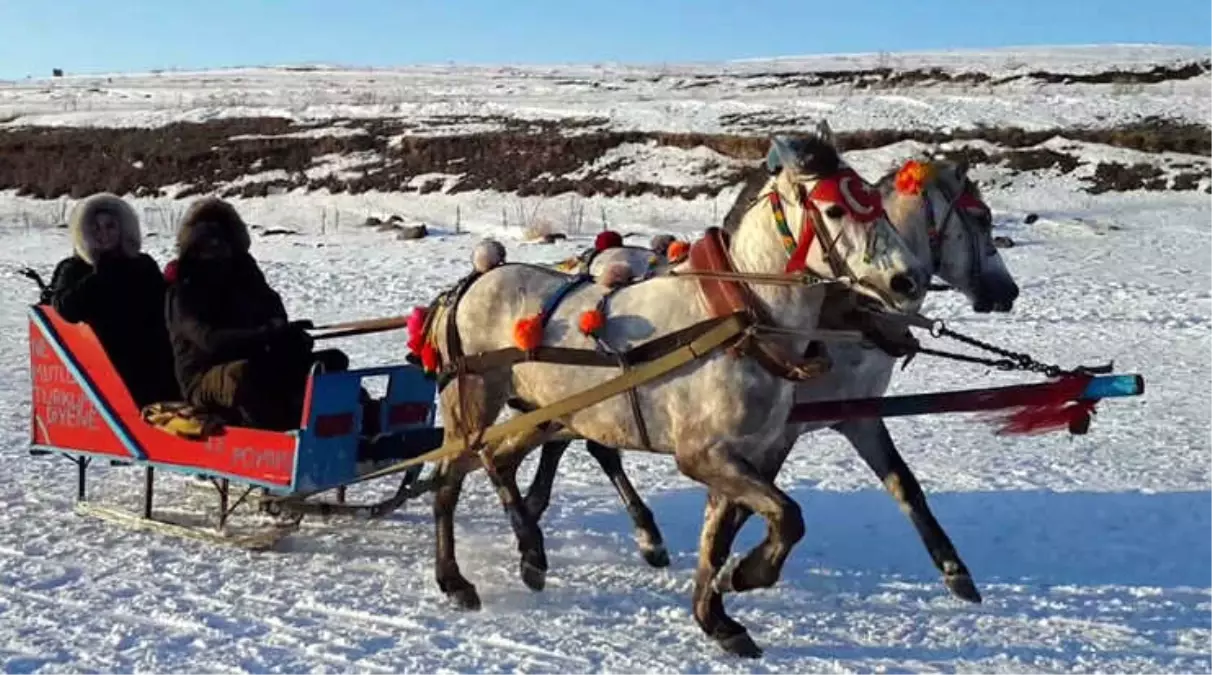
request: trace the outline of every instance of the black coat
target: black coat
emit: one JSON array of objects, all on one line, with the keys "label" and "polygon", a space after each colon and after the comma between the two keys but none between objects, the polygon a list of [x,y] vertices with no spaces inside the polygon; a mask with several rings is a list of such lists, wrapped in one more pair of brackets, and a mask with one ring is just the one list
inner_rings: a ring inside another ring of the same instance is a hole
[{"label": "black coat", "polygon": [[[175,281],[169,285],[164,302],[164,312],[175,359],[177,381],[188,400],[202,375],[215,366],[241,360],[258,360],[274,351],[290,331],[282,326],[288,319],[280,295],[271,288],[253,259],[246,253],[238,253],[230,263],[222,266],[184,256],[177,263]],[[310,349],[308,344],[297,349],[304,352]],[[302,331],[293,331],[298,338]]]},{"label": "black coat", "polygon": [[173,358],[163,313],[166,283],[158,265],[150,256],[141,253],[134,257],[108,256],[99,259],[95,267],[76,255],[65,259],[55,267],[45,300],[68,322],[88,324],[95,334],[139,407],[158,402],[181,400],[181,394],[173,373]]}]

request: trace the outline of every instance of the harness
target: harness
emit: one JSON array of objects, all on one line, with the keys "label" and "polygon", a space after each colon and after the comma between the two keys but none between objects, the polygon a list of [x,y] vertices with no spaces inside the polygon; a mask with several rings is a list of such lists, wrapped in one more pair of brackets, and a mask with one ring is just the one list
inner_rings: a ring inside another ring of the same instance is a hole
[{"label": "harness", "polygon": [[[483,452],[489,443],[529,430],[543,429],[552,422],[621,393],[627,393],[643,449],[651,450],[651,442],[639,403],[637,387],[721,348],[734,358],[750,357],[773,377],[797,382],[815,378],[829,370],[829,359],[823,355],[804,358],[788,353],[785,347],[761,334],[787,335],[794,332],[780,327],[751,288],[754,283],[804,287],[824,283],[839,283],[850,270],[837,252],[836,241],[817,236],[817,228],[823,228],[820,212],[799,185],[799,197],[805,212],[798,241],[792,236],[778,192],[765,195],[774,213],[777,230],[789,257],[783,274],[737,273],[729,252],[727,234],[713,226],[690,248],[688,269],[670,270],[609,289],[594,305],[604,321],[617,290],[660,276],[697,276],[699,292],[712,317],[622,351],[613,347],[595,330],[584,333],[595,342],[594,350],[542,345],[541,336],[550,318],[569,295],[592,279],[583,272],[566,280],[544,301],[538,314],[517,321],[514,337],[536,338],[508,347],[475,354],[464,354],[455,320],[460,300],[481,273],[467,275],[432,304],[424,328],[427,340],[436,314],[445,312],[445,359],[435,369],[440,389],[466,376],[486,373],[528,361],[564,365],[621,368],[621,375],[558,402],[536,409],[519,400],[509,403],[522,414],[502,423],[473,430],[462,428],[462,441],[452,440],[435,450],[362,477],[364,481],[478,447],[485,469],[495,475],[494,463]],[[835,279],[824,280],[808,272],[806,261],[810,247],[819,239]],[[459,387],[460,418],[468,419],[463,387]]]}]

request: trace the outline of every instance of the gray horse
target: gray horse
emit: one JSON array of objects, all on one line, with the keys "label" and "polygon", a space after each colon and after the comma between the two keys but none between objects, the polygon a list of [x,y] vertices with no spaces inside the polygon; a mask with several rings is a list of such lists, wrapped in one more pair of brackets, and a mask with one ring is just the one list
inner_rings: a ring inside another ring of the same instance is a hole
[{"label": "gray horse", "polygon": [[[435,476],[436,578],[440,589],[465,609],[481,606],[475,587],[460,572],[454,553],[453,516],[465,476],[486,464],[518,540],[523,581],[535,591],[544,587],[547,564],[541,531],[523,504],[516,482],[516,470],[528,451],[561,434],[616,447],[638,447],[675,457],[679,470],[723,498],[765,518],[768,536],[733,570],[727,586],[737,592],[775,585],[788,554],[805,532],[800,508],[773,481],[773,473],[760,468],[781,462],[779,442],[786,435],[785,419],[795,401],[795,383],[751,360],[718,349],[636,388],[638,402],[618,395],[559,419],[557,427],[534,429],[440,462]],[[888,221],[877,192],[842,160],[826,130],[795,141],[774,138],[771,155],[779,157],[779,169],[766,183],[781,196],[787,223],[803,223],[798,235],[784,234],[771,209],[752,209],[739,221],[726,247],[738,273],[782,277],[795,248],[810,272],[823,279],[844,279],[854,292],[896,310],[907,310],[921,303],[930,273]],[[515,347],[519,322],[534,316],[553,295],[565,291],[571,277],[541,266],[508,263],[483,274],[465,290],[448,321],[434,321],[434,339],[444,363],[456,355],[454,339],[468,355]],[[439,395],[447,444],[469,439],[494,422],[511,399],[536,408],[553,404],[617,376],[617,369],[525,361],[454,378]],[[693,295],[694,281],[665,274],[618,289],[610,296],[608,320],[597,338],[619,352],[710,320],[716,315]],[[750,284],[775,335],[760,334],[759,340],[787,354],[804,354],[818,319],[827,284]],[[542,329],[543,345],[592,350],[596,342],[574,329],[582,313],[598,306],[607,291],[596,284],[567,292]],[[743,628],[731,632],[709,631],[729,652],[750,653],[756,648]],[[810,236],[821,245],[799,248]]]},{"label": "gray horse", "polygon": [[[1010,312],[1019,290],[992,241],[991,214],[963,163],[912,161],[881,178],[880,187],[890,219],[920,259],[931,261],[933,272],[966,296],[976,312]],[[981,597],[959,555],[929,508],[918,481],[900,455],[881,418],[788,425],[777,453],[765,457],[764,474],[774,476],[801,435],[828,427],[844,435],[910,518],[947,586],[956,596],[977,603]],[[894,372],[895,358],[879,348],[853,343],[833,343],[827,347],[834,367],[825,375],[798,385],[795,401],[806,402],[883,396]],[[696,582],[696,618],[709,635],[744,630],[712,607],[719,593],[710,586],[730,550],[731,542],[750,512],[714,494],[707,506],[705,537],[715,539],[714,554],[701,562]],[[668,566],[669,558],[652,513],[624,474],[619,450],[587,439],[587,449],[613,483],[634,524],[637,542],[645,561],[656,567]],[[525,500],[531,515],[538,520],[547,508],[559,461],[571,441],[563,440],[545,443],[538,468]],[[759,176],[750,179],[725,221],[726,228],[735,228],[741,217],[758,203],[767,181]],[[825,314],[829,314],[829,305],[841,298],[826,300]]]}]

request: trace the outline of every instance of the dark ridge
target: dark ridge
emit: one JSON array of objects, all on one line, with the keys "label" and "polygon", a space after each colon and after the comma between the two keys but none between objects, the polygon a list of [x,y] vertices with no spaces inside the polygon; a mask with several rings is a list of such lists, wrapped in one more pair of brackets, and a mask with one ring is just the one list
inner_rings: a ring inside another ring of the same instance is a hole
[{"label": "dark ridge", "polygon": [[[180,196],[207,194],[258,196],[298,189],[356,193],[371,191],[441,191],[445,180],[429,179],[410,185],[417,176],[436,173],[458,176],[448,191],[492,190],[523,195],[651,195],[687,198],[713,194],[741,182],[749,168],[765,157],[773,129],[764,123],[761,133],[702,134],[603,130],[606,119],[531,120],[497,117],[464,117],[425,121],[396,119],[343,120],[297,125],[284,118],[263,117],[123,129],[19,127],[0,132],[0,188],[39,198],[80,197],[100,190],[158,197],[169,184],[189,186]],[[1111,128],[1076,128],[1029,131],[1013,127],[964,129],[949,133],[926,130],[875,130],[836,134],[841,151],[877,148],[908,139],[931,144],[957,140],[982,139],[1006,149],[998,152],[964,151],[972,164],[993,162],[1026,172],[1054,166],[1067,174],[1081,161],[1060,151],[1030,147],[1056,136],[1148,152],[1174,152],[1208,157],[1212,152],[1208,126],[1159,118],[1151,118]],[[608,176],[624,162],[602,165],[578,180],[560,177],[599,161],[608,151],[626,143],[649,143],[686,149],[705,146],[726,157],[699,186],[681,187],[615,181]],[[360,152],[371,154],[367,162],[344,169],[342,177],[309,178],[306,174],[323,154],[347,155]],[[366,130],[366,134],[312,138],[288,138],[281,135],[335,124]],[[447,125],[474,123],[493,126],[496,130],[435,136],[411,135],[436,123]],[[813,120],[784,130],[793,134],[816,125]],[[1191,179],[1182,179],[1168,189],[1191,189]],[[1120,185],[1129,180],[1107,180],[1097,184]],[[277,175],[255,178],[271,170]]]}]

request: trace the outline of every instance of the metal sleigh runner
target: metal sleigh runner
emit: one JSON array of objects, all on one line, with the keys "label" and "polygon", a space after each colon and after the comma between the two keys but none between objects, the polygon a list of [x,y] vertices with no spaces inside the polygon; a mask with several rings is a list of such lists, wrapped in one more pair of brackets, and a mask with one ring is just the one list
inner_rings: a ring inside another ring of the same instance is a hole
[{"label": "metal sleigh runner", "polygon": [[[1102,399],[1143,395],[1143,377],[1099,368],[1064,369],[970,338],[908,310],[925,294],[925,282],[900,239],[892,236],[876,192],[845,164],[824,134],[801,147],[774,142],[779,160],[763,193],[731,233],[715,228],[665,262],[634,266],[616,282],[600,283],[591,261],[579,275],[540,266],[488,261],[414,316],[320,326],[317,340],[408,328],[413,359],[380,367],[310,373],[299,428],[288,432],[174,425],[182,413],[176,401],[139,410],[90,328],[66,322],[45,304],[30,307],[29,334],[32,389],[31,453],[65,455],[77,465],[77,510],[128,525],[257,550],[270,549],[308,515],[382,517],[419,495],[434,492],[439,557],[436,562],[439,587],[461,607],[476,609],[480,598],[454,562],[451,520],[464,474],[483,468],[496,488],[519,540],[521,577],[530,588],[542,589],[547,566],[536,515],[523,504],[513,475],[525,452],[547,442],[577,439],[676,455],[680,470],[767,520],[771,534],[735,568],[696,582],[695,620],[727,651],[752,657],[760,652],[743,628],[711,603],[721,590],[736,592],[773,585],[791,547],[803,535],[798,508],[760,471],[731,482],[718,477],[745,471],[745,453],[763,449],[710,445],[732,432],[727,427],[699,441],[671,437],[669,420],[713,419],[727,402],[777,434],[781,427],[816,422],[947,413],[1005,411],[1003,433],[1088,432],[1095,405]],[[815,322],[828,289],[841,287],[867,297],[852,310],[867,325],[891,326],[891,333],[916,328],[994,354],[992,359],[917,347],[916,353],[1045,375],[1046,382],[971,390],[794,403],[794,388],[830,370],[828,356],[809,354],[804,345],[863,339],[856,331],[826,330]],[[209,526],[158,519],[153,502],[156,471],[209,476],[218,497],[218,521]],[[93,460],[140,467],[146,480],[141,514],[95,505],[86,498],[86,469]],[[377,504],[346,504],[347,486],[402,473],[397,492]],[[365,429],[360,393],[363,379],[386,376],[388,385],[378,405],[378,429]],[[228,519],[240,504],[252,500],[272,522],[240,534]],[[518,314],[501,314],[496,297],[521,293]],[[779,418],[751,402],[771,394]],[[678,288],[695,288],[702,303],[687,303]],[[651,326],[642,339],[625,331],[638,323]],[[500,422],[497,414],[508,405],[516,414]],[[440,404],[447,428],[433,424]],[[311,499],[336,490],[334,502]],[[782,259],[776,269],[757,262]]]}]

